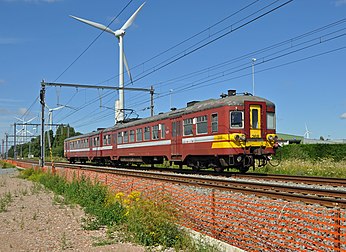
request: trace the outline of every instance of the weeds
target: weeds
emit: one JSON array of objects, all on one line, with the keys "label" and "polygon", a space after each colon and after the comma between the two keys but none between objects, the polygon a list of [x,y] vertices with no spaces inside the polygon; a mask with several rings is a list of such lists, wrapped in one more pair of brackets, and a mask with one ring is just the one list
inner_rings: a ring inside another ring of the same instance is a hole
[{"label": "weeds", "polygon": [[17,167],[13,165],[0,160],[0,168],[5,169],[10,168],[14,168]]},{"label": "weeds", "polygon": [[69,244],[67,239],[66,234],[67,233],[63,232],[61,238],[61,249],[63,250],[67,250],[65,249],[71,248],[70,244]]},{"label": "weeds", "polygon": [[7,211],[7,208],[9,204],[13,201],[12,194],[10,192],[6,192],[8,193],[4,193],[6,194],[0,198],[0,213],[3,212]]},{"label": "weeds", "polygon": [[[54,202],[61,204],[77,204],[83,207],[87,217],[83,219],[83,228],[91,230],[98,229],[102,227],[107,227],[107,236],[105,239],[96,241],[93,245],[98,246],[111,244],[123,239],[122,237],[126,236],[126,240],[132,241],[145,246],[151,247],[155,247],[159,246],[163,248],[172,247],[177,250],[190,251],[217,251],[204,244],[194,242],[187,233],[175,224],[177,216],[175,211],[169,204],[163,202],[170,202],[167,198],[161,201],[155,202],[149,200],[142,197],[140,192],[133,192],[128,195],[121,193],[114,194],[108,190],[108,188],[97,182],[83,177],[79,180],[75,179],[69,183],[61,177],[47,173],[27,169],[22,172],[21,177],[26,178],[40,183],[60,196],[54,196]],[[62,237],[61,241],[63,249],[67,247],[66,240]]]},{"label": "weeds", "polygon": [[268,165],[263,168],[256,170],[256,172],[261,172],[275,174],[286,174],[290,175],[311,176],[318,176],[329,177],[346,178],[346,161],[340,161],[336,162],[330,159],[322,159],[315,161],[311,161],[299,159],[289,159],[287,160],[282,160],[280,164],[275,167]]}]

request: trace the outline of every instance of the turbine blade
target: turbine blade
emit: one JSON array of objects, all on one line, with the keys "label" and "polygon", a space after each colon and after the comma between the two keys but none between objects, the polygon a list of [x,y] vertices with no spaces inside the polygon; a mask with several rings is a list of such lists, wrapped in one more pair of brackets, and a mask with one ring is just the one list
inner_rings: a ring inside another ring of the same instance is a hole
[{"label": "turbine blade", "polygon": [[125,23],[121,28],[121,30],[125,30],[129,27],[131,26],[137,15],[144,5],[146,3],[144,2],[132,15]]},{"label": "turbine blade", "polygon": [[128,64],[126,57],[124,52],[123,51],[124,62],[128,75],[130,79],[131,83],[133,83],[132,78]]},{"label": "turbine blade", "polygon": [[51,111],[55,111],[63,108],[66,106],[61,106],[51,109]]},{"label": "turbine blade", "polygon": [[94,27],[109,33],[114,34],[114,31],[102,24],[101,24],[91,21],[77,17],[71,15],[69,16],[79,21],[87,24]]},{"label": "turbine blade", "polygon": [[21,119],[17,117],[13,117],[16,119],[20,121],[24,122],[24,119]]},{"label": "turbine blade", "polygon": [[26,122],[27,123],[29,123],[35,119],[37,118],[35,117],[31,119]]}]

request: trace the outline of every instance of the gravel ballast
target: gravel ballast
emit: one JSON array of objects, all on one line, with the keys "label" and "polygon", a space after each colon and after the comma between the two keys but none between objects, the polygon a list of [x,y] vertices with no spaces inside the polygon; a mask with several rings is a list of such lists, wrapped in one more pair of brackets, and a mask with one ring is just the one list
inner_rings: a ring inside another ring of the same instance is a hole
[{"label": "gravel ballast", "polygon": [[15,169],[0,169],[0,195],[1,199],[7,198],[7,203],[3,205],[3,211],[0,211],[0,251],[4,252],[9,251],[126,251],[130,252],[145,251],[143,247],[138,246],[126,243],[120,243],[101,246],[95,245],[104,243],[107,238],[106,230],[89,231],[82,229],[82,220],[85,215],[82,209],[77,206],[69,206],[60,204],[54,194],[31,182],[17,177],[18,173]]}]

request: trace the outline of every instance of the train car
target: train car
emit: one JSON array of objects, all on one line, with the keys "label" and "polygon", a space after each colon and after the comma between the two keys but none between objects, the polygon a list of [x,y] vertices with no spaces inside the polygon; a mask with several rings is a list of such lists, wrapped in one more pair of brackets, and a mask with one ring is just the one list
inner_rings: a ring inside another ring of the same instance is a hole
[{"label": "train car", "polygon": [[65,157],[71,162],[95,161],[101,163],[111,163],[116,165],[162,164],[165,160],[180,166],[186,165],[195,170],[213,168],[220,172],[227,168],[236,168],[245,173],[251,167],[263,167],[275,152],[277,146],[275,107],[274,103],[262,98],[248,94],[236,95],[235,90],[230,90],[227,95],[223,95],[218,99],[212,99],[204,101],[197,101],[189,102],[185,108],[174,110],[151,117],[118,124],[113,127],[96,131],[91,133],[66,139],[65,144]]}]

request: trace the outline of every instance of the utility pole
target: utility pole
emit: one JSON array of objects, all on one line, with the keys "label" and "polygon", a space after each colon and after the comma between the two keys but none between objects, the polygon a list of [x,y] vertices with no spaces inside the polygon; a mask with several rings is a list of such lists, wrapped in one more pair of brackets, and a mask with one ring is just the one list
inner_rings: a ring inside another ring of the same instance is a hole
[{"label": "utility pole", "polygon": [[151,110],[151,117],[154,116],[154,89],[152,85],[150,89],[151,104],[150,108]]},{"label": "utility pole", "polygon": [[41,86],[40,94],[41,112],[41,150],[40,165],[43,169],[44,165],[44,161],[45,153],[44,154],[45,148],[45,120],[44,116],[45,104],[45,83],[42,79]]},{"label": "utility pole", "polygon": [[8,158],[8,135],[6,132],[5,137],[6,143],[5,152],[6,150],[5,157],[6,161]]},{"label": "utility pole", "polygon": [[14,123],[14,160],[18,159],[17,158],[17,149],[16,146],[17,148],[16,143],[16,132],[17,134],[16,129],[16,123]]},{"label": "utility pole", "polygon": [[256,61],[256,58],[252,58],[252,77],[253,91],[253,96],[255,96],[255,70],[254,66]]},{"label": "utility pole", "polygon": [[2,149],[1,154],[2,160],[5,156],[4,147],[4,143],[5,141],[6,140],[2,139]]}]

